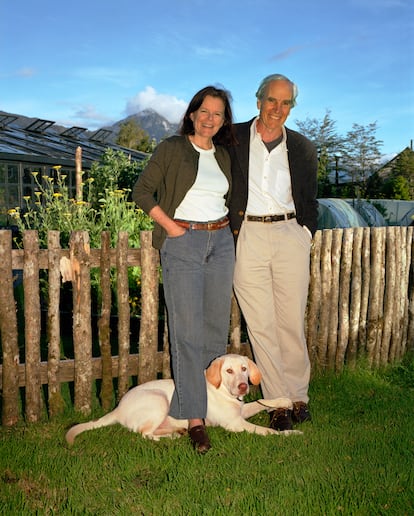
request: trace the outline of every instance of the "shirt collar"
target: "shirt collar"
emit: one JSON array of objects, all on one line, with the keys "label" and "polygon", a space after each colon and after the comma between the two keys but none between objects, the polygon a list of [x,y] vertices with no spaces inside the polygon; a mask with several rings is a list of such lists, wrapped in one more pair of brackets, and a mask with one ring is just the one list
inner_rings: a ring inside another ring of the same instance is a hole
[{"label": "shirt collar", "polygon": [[[257,131],[257,121],[259,120],[259,116],[257,116],[253,121],[250,128],[250,138],[252,142],[255,139],[259,139],[261,142],[261,136]],[[282,126],[282,131],[283,137],[281,143],[286,143],[287,138],[285,126]]]}]

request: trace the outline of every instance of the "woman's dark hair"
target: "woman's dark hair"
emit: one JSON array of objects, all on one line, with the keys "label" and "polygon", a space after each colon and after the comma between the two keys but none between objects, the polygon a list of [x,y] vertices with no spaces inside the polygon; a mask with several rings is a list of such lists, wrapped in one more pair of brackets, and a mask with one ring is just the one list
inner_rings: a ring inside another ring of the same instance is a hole
[{"label": "woman's dark hair", "polygon": [[182,135],[190,135],[194,134],[194,127],[193,122],[190,117],[190,115],[199,109],[207,95],[208,96],[219,98],[223,101],[225,107],[224,116],[224,122],[221,128],[213,138],[213,143],[221,145],[229,145],[235,143],[235,137],[233,131],[233,118],[231,106],[230,104],[232,99],[230,92],[224,89],[213,86],[207,86],[196,93],[191,100],[185,113],[182,122],[179,132]]}]

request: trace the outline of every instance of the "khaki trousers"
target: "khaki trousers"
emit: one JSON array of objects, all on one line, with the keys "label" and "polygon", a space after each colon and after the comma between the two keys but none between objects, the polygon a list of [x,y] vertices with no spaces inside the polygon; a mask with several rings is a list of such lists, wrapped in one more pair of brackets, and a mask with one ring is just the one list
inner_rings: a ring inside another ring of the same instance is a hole
[{"label": "khaki trousers", "polygon": [[244,220],[237,243],[234,282],[235,293],[247,325],[248,333],[255,360],[263,375],[261,385],[264,398],[288,397],[293,401],[301,401],[308,402],[308,388],[310,376],[310,365],[304,332],[304,321],[309,282],[309,270],[311,238],[307,230],[298,224],[295,218],[288,221],[268,223]]}]

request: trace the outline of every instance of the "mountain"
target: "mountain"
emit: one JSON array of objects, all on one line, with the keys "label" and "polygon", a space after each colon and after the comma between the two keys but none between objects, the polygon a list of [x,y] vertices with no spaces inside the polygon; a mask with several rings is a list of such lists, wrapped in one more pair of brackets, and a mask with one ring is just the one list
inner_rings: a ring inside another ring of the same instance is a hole
[{"label": "mountain", "polygon": [[[155,139],[157,143],[168,136],[175,134],[178,130],[179,124],[170,123],[169,121],[152,109],[147,109],[129,116],[109,126],[100,128],[112,132],[104,139],[109,143],[115,143],[122,124],[132,119],[136,121],[138,125],[148,133],[151,139]],[[10,117],[12,120],[11,125],[24,129],[38,119],[5,112],[0,110],[0,125],[3,117],[5,121]],[[50,132],[56,134],[60,134],[69,128],[52,122],[53,126],[47,127],[46,132]],[[87,138],[97,131],[86,130],[83,136]]]},{"label": "mountain", "polygon": [[150,135],[150,139],[154,139],[158,142],[167,137],[174,134],[178,131],[179,125],[170,122],[162,116],[152,109],[147,109],[129,116],[128,117],[117,122],[112,125],[103,128],[111,131],[113,133],[109,136],[108,140],[114,143],[120,130],[121,125],[131,120],[133,120]]}]

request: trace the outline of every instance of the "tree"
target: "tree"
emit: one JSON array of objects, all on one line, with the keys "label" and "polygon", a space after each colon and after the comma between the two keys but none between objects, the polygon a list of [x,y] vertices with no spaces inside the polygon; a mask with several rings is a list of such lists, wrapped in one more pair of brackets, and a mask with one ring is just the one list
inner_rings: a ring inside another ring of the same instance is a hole
[{"label": "tree", "polygon": [[377,123],[375,122],[365,126],[354,123],[351,131],[348,132],[344,142],[341,161],[343,162],[350,174],[353,184],[357,184],[361,190],[361,196],[364,197],[366,192],[366,184],[368,177],[372,175],[379,166],[381,155],[379,149],[383,142],[381,140],[377,140],[375,135],[377,128]]},{"label": "tree", "polygon": [[384,182],[382,190],[384,198],[392,199],[407,200],[411,199],[410,195],[410,191],[409,184],[407,178],[401,175],[399,175],[390,177]]},{"label": "tree", "polygon": [[391,176],[396,178],[401,177],[405,178],[407,182],[408,194],[408,199],[414,199],[414,151],[408,147],[404,149],[396,159],[391,169]]},{"label": "tree", "polygon": [[117,144],[128,148],[150,153],[154,150],[154,142],[150,140],[148,133],[138,125],[138,123],[133,119],[131,119],[121,125],[119,133],[116,142]]},{"label": "tree", "polygon": [[318,197],[329,197],[332,193],[332,187],[329,178],[329,176],[333,169],[333,163],[335,163],[335,155],[342,150],[342,139],[338,135],[336,131],[336,121],[332,120],[330,110],[326,110],[326,114],[322,120],[306,118],[304,121],[294,120],[300,132],[314,143],[318,150],[319,161],[318,164]]}]

